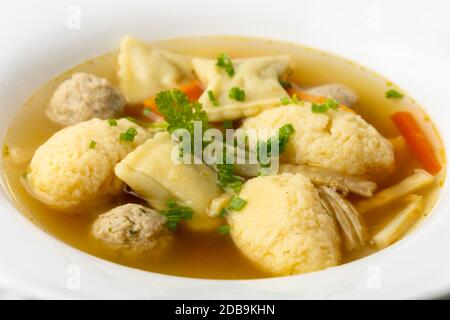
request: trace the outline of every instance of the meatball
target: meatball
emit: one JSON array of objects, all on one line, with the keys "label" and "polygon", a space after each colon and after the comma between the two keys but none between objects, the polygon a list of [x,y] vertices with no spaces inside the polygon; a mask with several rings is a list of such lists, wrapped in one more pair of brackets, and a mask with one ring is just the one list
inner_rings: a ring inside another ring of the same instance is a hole
[{"label": "meatball", "polygon": [[310,103],[303,102],[303,105],[288,105],[265,111],[255,117],[246,119],[242,126],[244,130],[252,129],[265,130],[277,129],[284,125],[289,123],[293,125],[295,131],[290,137],[285,151],[281,156],[281,161],[294,164],[308,165],[331,169],[344,173],[356,175],[367,175],[371,177],[378,177],[388,175],[394,169],[394,155],[392,145],[372,126],[355,113],[339,109],[335,110],[330,110],[324,113],[316,113],[312,112]]},{"label": "meatball", "polygon": [[252,179],[245,183],[239,196],[248,202],[241,211],[229,213],[227,217],[230,227],[230,234],[237,247],[250,259],[259,266],[275,275],[291,275],[315,271],[340,264],[341,259],[340,246],[340,237],[336,223],[333,217],[327,214],[319,202],[319,195],[309,179],[300,174],[283,174],[271,176],[260,176]]},{"label": "meatball", "polygon": [[159,253],[168,247],[174,238],[173,234],[166,226],[167,218],[156,211],[137,204],[125,204],[100,215],[93,224],[92,231],[94,237],[101,240],[106,244],[116,249],[129,250],[143,252],[141,251]]},{"label": "meatball", "polygon": [[54,93],[46,110],[46,115],[53,121],[61,125],[66,126],[73,125],[94,118],[106,119],[113,118],[125,108],[126,101],[121,92],[110,84],[108,80],[86,73],[76,73],[69,79],[60,84]]},{"label": "meatball", "polygon": [[[60,130],[36,150],[29,166],[26,177],[23,181],[25,186],[31,194],[37,199],[53,208],[63,210],[78,210],[86,204],[91,205],[120,191],[124,184],[114,175],[114,167],[120,161],[131,151],[148,137],[148,133],[136,124],[126,119],[121,119],[113,123],[98,119],[92,119]],[[131,132],[136,130],[133,141],[121,141],[120,135],[131,128]]]},{"label": "meatball", "polygon": [[313,95],[326,97],[333,98],[343,104],[350,107],[355,104],[358,100],[358,96],[353,90],[346,86],[339,84],[329,84],[326,85],[315,87],[308,89],[307,92]]}]

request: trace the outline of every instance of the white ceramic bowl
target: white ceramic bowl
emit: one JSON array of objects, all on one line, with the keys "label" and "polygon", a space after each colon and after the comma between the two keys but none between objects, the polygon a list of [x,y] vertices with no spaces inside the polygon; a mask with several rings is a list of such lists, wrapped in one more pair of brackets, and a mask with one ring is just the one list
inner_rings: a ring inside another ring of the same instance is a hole
[{"label": "white ceramic bowl", "polygon": [[[35,1],[3,1],[0,6],[2,48],[0,52],[0,127],[3,139],[8,123],[27,97],[49,79],[71,66],[117,47],[121,37],[126,34],[150,40],[179,36],[222,34],[256,36],[293,41],[336,53],[363,64],[389,78],[411,94],[429,113],[436,123],[449,150],[450,124],[448,76],[450,69],[450,22],[447,18],[449,3],[442,1],[379,2],[375,1],[279,1],[252,0],[202,1],[198,0],[153,2],[145,1],[75,1],[64,1],[40,1],[38,8]],[[144,272],[103,261],[72,248],[56,240],[39,229],[18,212],[8,200],[5,192],[0,193],[0,288],[18,297],[55,298],[172,298],[176,299],[247,298],[429,298],[448,295],[450,291],[450,214],[449,207],[450,191],[447,183],[432,213],[412,234],[391,247],[363,259],[323,271],[294,277],[243,281],[219,281],[182,278]],[[79,11],[81,24],[78,30],[76,24]]]}]

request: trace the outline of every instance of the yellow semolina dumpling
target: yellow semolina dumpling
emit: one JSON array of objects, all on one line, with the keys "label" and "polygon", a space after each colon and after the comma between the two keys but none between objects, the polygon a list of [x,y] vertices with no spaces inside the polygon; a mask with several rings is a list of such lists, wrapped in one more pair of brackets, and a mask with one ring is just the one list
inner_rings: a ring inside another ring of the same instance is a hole
[{"label": "yellow semolina dumpling", "polygon": [[194,79],[191,63],[191,58],[160,49],[153,48],[146,43],[131,37],[127,36],[122,39],[118,59],[118,71],[119,87],[131,104],[139,103],[153,95],[161,91],[174,88],[183,83]]},{"label": "yellow semolina dumpling", "polygon": [[[116,120],[112,126],[109,121],[95,118],[63,129],[57,132],[35,151],[27,172],[26,177],[23,181],[24,185],[33,197],[55,209],[71,211],[81,210],[86,206],[101,203],[111,195],[117,194],[123,188],[123,184],[114,174],[114,166],[137,146],[142,143],[149,135],[146,131],[127,119]],[[133,127],[136,131],[133,141],[120,141],[120,135]]]},{"label": "yellow semolina dumpling", "polygon": [[312,112],[310,103],[304,102],[300,105],[288,105],[265,111],[257,116],[245,120],[242,126],[243,130],[257,129],[258,133],[264,133],[263,128],[268,132],[273,129],[277,129],[284,125],[289,123],[293,125],[295,132],[291,135],[286,149],[281,156],[281,162],[313,166],[335,170],[344,173],[354,175],[366,175],[376,179],[388,175],[394,168],[394,157],[393,148],[389,141],[382,136],[373,126],[369,124],[357,114],[339,109],[332,110],[322,113],[316,113]]},{"label": "yellow semolina dumpling", "polygon": [[275,275],[292,275],[315,271],[338,265],[341,260],[340,245],[341,241],[337,225],[333,217],[326,212],[321,205],[318,193],[308,178],[300,174],[283,174],[270,176],[260,176],[252,179],[245,183],[239,196],[248,202],[241,211],[230,212],[227,216],[233,241],[243,254],[263,269]]},{"label": "yellow semolina dumpling", "polygon": [[[279,78],[288,71],[290,60],[290,56],[286,55],[271,56],[232,60],[234,71],[234,75],[230,76],[225,70],[217,65],[217,60],[194,58],[192,62],[194,70],[200,81],[205,88],[204,93],[200,96],[199,101],[203,106],[204,111],[208,114],[209,120],[215,122],[228,120],[232,120],[255,115],[262,111],[277,106],[281,98],[289,96],[279,82]],[[229,97],[231,88],[238,88],[246,93],[243,101],[237,101]],[[216,106],[210,97],[211,93],[216,98]]]},{"label": "yellow semolina dumpling", "polygon": [[208,217],[207,213],[212,200],[222,194],[222,189],[216,184],[216,172],[205,164],[194,164],[176,163],[172,156],[177,156],[179,151],[177,144],[171,141],[171,135],[166,132],[160,132],[140,146],[116,166],[115,171],[116,175],[152,206],[158,210],[166,209],[167,200],[173,200],[192,209],[194,214],[191,220],[186,220],[185,225],[194,230],[213,230],[221,223],[221,219]]}]

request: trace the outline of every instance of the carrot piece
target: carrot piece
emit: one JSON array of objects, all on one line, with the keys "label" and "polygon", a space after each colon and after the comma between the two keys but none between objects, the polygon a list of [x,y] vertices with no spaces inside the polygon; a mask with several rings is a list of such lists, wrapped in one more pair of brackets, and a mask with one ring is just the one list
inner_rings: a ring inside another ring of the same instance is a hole
[{"label": "carrot piece", "polygon": [[203,92],[203,90],[197,81],[192,81],[179,86],[179,90],[185,93],[189,100],[193,102],[198,100],[201,95]]},{"label": "carrot piece", "polygon": [[[292,87],[286,90],[290,96],[296,95],[298,99],[305,101],[316,103],[325,103],[328,98],[326,97],[313,95],[306,93],[308,92],[300,91]],[[343,110],[349,112],[355,113],[355,111],[346,106],[342,104],[338,106]]]},{"label": "carrot piece", "polygon": [[155,97],[154,96],[149,98],[145,100],[144,99],[143,105],[148,108],[154,113],[160,116],[162,116],[159,112],[155,101]]},{"label": "carrot piece", "polygon": [[[194,80],[194,81],[189,82],[179,86],[178,89],[184,93],[185,93],[189,100],[193,102],[198,100],[201,95],[204,92],[198,82]],[[144,99],[143,105],[148,108],[153,112],[158,115],[163,116],[159,113],[155,100],[155,96],[153,96],[149,98],[145,100]]]},{"label": "carrot piece", "polygon": [[397,112],[391,116],[392,120],[405,140],[411,150],[415,155],[425,169],[433,175],[437,173],[441,170],[441,166],[435,154],[432,146],[421,128],[410,112]]}]

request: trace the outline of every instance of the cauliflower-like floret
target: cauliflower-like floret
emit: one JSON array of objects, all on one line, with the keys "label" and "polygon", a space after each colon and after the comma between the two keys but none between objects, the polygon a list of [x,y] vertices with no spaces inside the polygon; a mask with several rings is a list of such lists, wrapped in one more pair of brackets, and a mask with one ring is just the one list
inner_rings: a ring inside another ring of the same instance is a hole
[{"label": "cauliflower-like floret", "polygon": [[[61,130],[56,133],[47,141],[36,150],[30,164],[24,184],[32,195],[42,202],[54,208],[64,210],[79,209],[85,204],[91,204],[95,202],[101,202],[104,196],[115,194],[121,190],[123,183],[114,175],[114,167],[120,161],[131,151],[148,137],[148,133],[136,124],[126,119],[120,119],[111,125],[107,120],[93,119]],[[124,132],[130,128],[136,128],[136,134],[133,141],[121,141],[119,137]]]},{"label": "cauliflower-like floret", "polygon": [[116,117],[124,108],[126,104],[126,100],[120,91],[111,85],[108,80],[88,73],[75,73],[72,77],[60,84],[54,93],[46,109],[46,115],[53,121],[64,126],[73,125],[94,118],[107,119]]},{"label": "cauliflower-like floret", "polygon": [[319,270],[339,264],[341,259],[340,246],[340,236],[334,218],[327,214],[320,203],[318,193],[310,181],[301,174],[283,174],[271,176],[260,176],[252,179],[245,183],[239,196],[248,202],[242,211],[229,213],[227,217],[230,225],[230,234],[237,247],[251,260],[273,274],[280,275],[288,275],[297,274]]},{"label": "cauliflower-like floret", "polygon": [[295,131],[290,137],[286,150],[281,156],[281,161],[296,164],[308,165],[337,170],[344,173],[356,175],[381,176],[388,175],[394,168],[394,155],[392,145],[380,133],[357,114],[339,109],[328,111],[324,113],[316,113],[312,112],[310,103],[304,102],[303,105],[288,105],[265,111],[255,117],[247,119],[243,124],[242,129],[264,129],[268,131],[279,128],[284,125],[289,123],[293,125]]},{"label": "cauliflower-like floret", "polygon": [[156,253],[160,253],[168,247],[174,240],[174,235],[166,226],[167,218],[156,211],[137,204],[127,204],[115,208],[107,212],[102,214],[97,218],[92,227],[92,232],[94,236],[115,249],[138,251],[143,251]]}]

